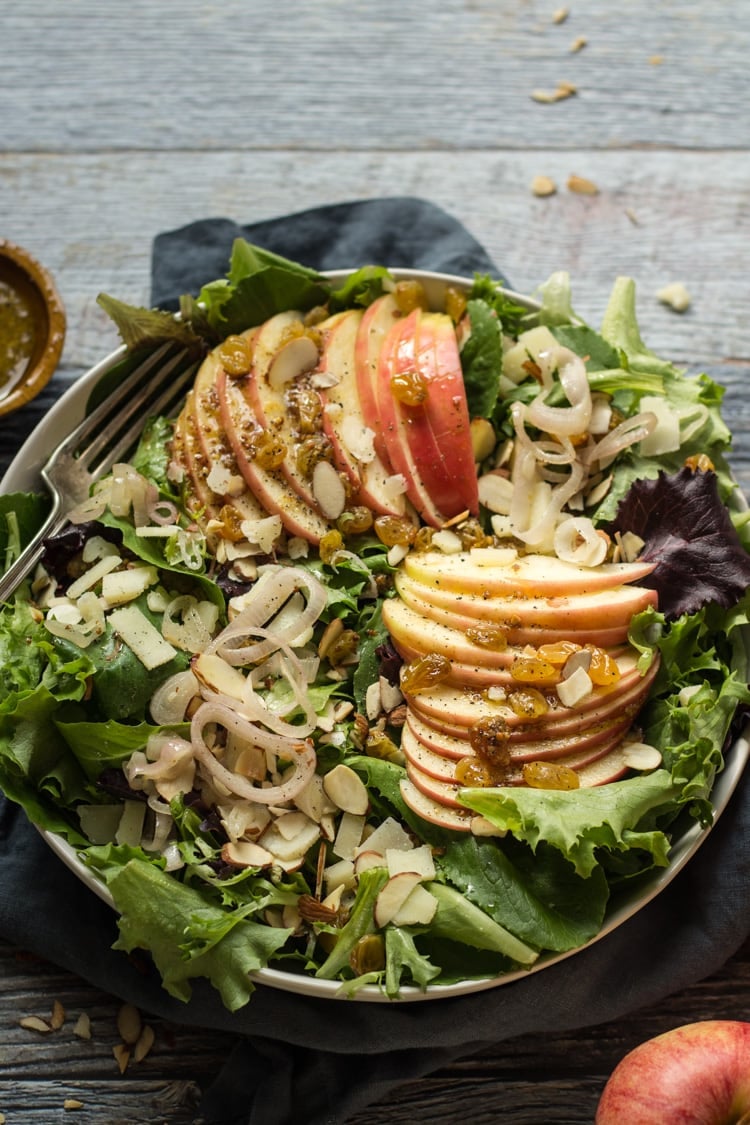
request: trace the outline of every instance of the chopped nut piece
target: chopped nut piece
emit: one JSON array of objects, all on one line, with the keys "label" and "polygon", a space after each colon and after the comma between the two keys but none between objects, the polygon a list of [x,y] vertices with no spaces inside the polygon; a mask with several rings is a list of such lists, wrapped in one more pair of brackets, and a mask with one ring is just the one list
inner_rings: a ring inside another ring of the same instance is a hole
[{"label": "chopped nut piece", "polygon": [[68,1098],[64,1100],[63,1105],[64,1110],[74,1110],[83,1108],[84,1104],[83,1102],[77,1099]]},{"label": "chopped nut piece", "polygon": [[570,13],[570,9],[567,7],[562,7],[555,10],[552,17],[554,24],[562,24],[568,17]]},{"label": "chopped nut piece", "polygon": [[131,1046],[136,1043],[141,1033],[142,1027],[142,1023],[140,1013],[134,1005],[127,1003],[122,1005],[118,1012],[117,1021],[117,1029],[125,1044]]},{"label": "chopped nut piece", "polygon": [[134,1047],[133,1054],[133,1058],[136,1063],[141,1062],[148,1055],[152,1048],[155,1040],[155,1033],[153,1029],[150,1025],[144,1025],[141,1033]]},{"label": "chopped nut piece", "polygon": [[595,195],[599,193],[599,187],[592,181],[576,174],[571,174],[568,179],[567,184],[568,190],[577,194],[582,194]]},{"label": "chopped nut piece", "polygon": [[91,1024],[89,1016],[85,1013],[81,1013],[78,1018],[73,1028],[73,1034],[82,1039],[88,1040],[91,1039]]},{"label": "chopped nut piece", "polygon": [[531,189],[533,194],[538,197],[546,197],[556,193],[557,187],[554,181],[549,177],[545,175],[538,175],[533,178],[531,185]]},{"label": "chopped nut piece", "polygon": [[117,1062],[120,1073],[124,1074],[127,1068],[130,1058],[130,1047],[123,1043],[113,1046],[113,1055]]},{"label": "chopped nut piece", "polygon": [[44,1034],[49,1033],[52,1029],[51,1025],[46,1021],[37,1016],[30,1016],[19,1019],[19,1025],[26,1030],[32,1030]]},{"label": "chopped nut piece", "polygon": [[571,44],[570,49],[570,53],[576,53],[583,49],[587,45],[588,41],[586,37],[582,36],[578,36]]},{"label": "chopped nut piece", "polygon": [[686,286],[681,282],[673,282],[662,288],[657,293],[657,297],[662,303],[667,305],[677,312],[683,312],[690,306],[691,298]]},{"label": "chopped nut piece", "polygon": [[300,915],[304,920],[311,923],[320,922],[328,924],[332,924],[336,921],[338,914],[338,910],[329,906],[324,905],[323,902],[310,895],[301,895],[298,901],[298,907]]},{"label": "chopped nut piece", "polygon": [[64,1024],[66,1016],[65,1010],[60,1001],[56,1000],[54,1001],[50,1020],[50,1024],[53,1030],[59,1030]]}]

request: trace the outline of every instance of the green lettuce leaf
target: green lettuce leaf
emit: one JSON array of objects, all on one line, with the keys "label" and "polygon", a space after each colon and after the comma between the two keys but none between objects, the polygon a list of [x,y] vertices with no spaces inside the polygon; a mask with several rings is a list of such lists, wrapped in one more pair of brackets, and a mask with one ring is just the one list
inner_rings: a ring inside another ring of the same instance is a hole
[{"label": "green lettuce leaf", "polygon": [[557,849],[566,857],[580,876],[588,878],[597,867],[597,849],[604,848],[617,852],[638,849],[650,854],[656,866],[667,866],[669,841],[665,834],[654,827],[654,815],[670,808],[681,791],[667,770],[661,769],[652,773],[596,787],[565,791],[512,788],[463,789],[459,793],[460,802],[529,845],[534,853],[542,841]]},{"label": "green lettuce leaf", "polygon": [[502,343],[502,326],[494,310],[484,300],[470,299],[466,304],[471,327],[470,335],[466,339],[461,350],[461,362],[470,417],[491,417],[497,401],[502,363],[503,348]]},{"label": "green lettuce leaf", "polygon": [[400,986],[405,983],[412,983],[424,989],[432,981],[440,975],[440,968],[432,963],[427,956],[421,954],[417,948],[413,934],[401,927],[390,925],[385,932],[386,969],[385,974],[385,993],[392,998],[399,996]]}]

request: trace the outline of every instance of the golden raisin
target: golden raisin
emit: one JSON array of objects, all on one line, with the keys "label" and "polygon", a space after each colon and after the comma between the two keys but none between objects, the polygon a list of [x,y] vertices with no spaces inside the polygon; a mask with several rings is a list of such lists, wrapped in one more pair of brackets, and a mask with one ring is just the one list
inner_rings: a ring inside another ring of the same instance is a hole
[{"label": "golden raisin", "polygon": [[301,386],[294,386],[287,395],[287,404],[291,415],[295,418],[298,430],[304,434],[313,434],[322,428],[322,405],[320,397],[313,388]]},{"label": "golden raisin", "polygon": [[337,521],[337,527],[344,536],[361,534],[371,529],[374,521],[373,515],[370,509],[362,504],[343,511]]},{"label": "golden raisin", "polygon": [[509,693],[506,701],[515,714],[522,718],[529,720],[538,719],[549,711],[549,703],[541,692],[534,688],[527,688]]},{"label": "golden raisin", "polygon": [[465,521],[456,529],[462,544],[463,550],[469,550],[473,548],[481,548],[490,546],[493,541],[492,537],[486,534],[479,521],[475,518],[470,518]]},{"label": "golden raisin", "polygon": [[304,439],[299,445],[296,452],[296,466],[299,473],[306,478],[311,478],[316,465],[323,460],[333,461],[333,449],[330,441],[323,433],[316,433]]},{"label": "golden raisin", "polygon": [[510,668],[511,677],[518,682],[536,684],[553,684],[559,681],[559,671],[553,664],[535,655],[522,655],[515,658]]},{"label": "golden raisin", "polygon": [[416,530],[412,522],[404,517],[385,515],[374,520],[374,528],[377,536],[386,547],[398,546],[410,546],[414,541],[416,534]]},{"label": "golden raisin", "polygon": [[508,744],[510,729],[505,719],[501,716],[487,716],[472,726],[469,731],[469,739],[472,750],[495,767],[506,767],[510,762],[510,755]]},{"label": "golden raisin", "polygon": [[565,640],[561,640],[556,642],[551,642],[540,645],[537,650],[538,656],[551,664],[558,666],[563,666],[571,655],[575,652],[581,650],[581,645],[575,642]]},{"label": "golden raisin", "polygon": [[252,365],[252,347],[250,342],[246,337],[239,335],[230,335],[222,342],[217,351],[218,358],[222,367],[230,377],[237,378],[248,373]]},{"label": "golden raisin", "polygon": [[472,756],[468,756],[458,761],[454,772],[455,782],[467,787],[491,787],[495,782],[494,777],[486,762]]},{"label": "golden raisin", "polygon": [[604,650],[588,643],[583,649],[591,653],[591,660],[588,670],[588,674],[592,682],[598,686],[610,686],[618,682],[621,675],[619,667],[613,657]]},{"label": "golden raisin", "polygon": [[369,756],[386,761],[399,762],[403,761],[403,756],[398,746],[381,730],[371,730],[365,741],[365,753]]},{"label": "golden raisin", "polygon": [[466,311],[467,305],[467,301],[466,294],[453,286],[448,286],[445,295],[445,312],[450,316],[454,323],[458,323]]},{"label": "golden raisin", "polygon": [[392,394],[397,401],[404,405],[413,407],[421,405],[426,401],[428,394],[428,382],[422,373],[415,369],[411,369],[393,375],[390,382]]},{"label": "golden raisin", "polygon": [[357,941],[350,952],[349,963],[353,972],[358,976],[373,972],[379,972],[385,968],[385,947],[382,935],[373,933],[366,934]]},{"label": "golden raisin", "polygon": [[254,437],[252,443],[252,458],[264,470],[274,470],[280,468],[287,456],[287,446],[283,440],[267,431],[263,431],[258,435]]},{"label": "golden raisin", "polygon": [[469,627],[466,631],[466,637],[474,644],[484,648],[496,651],[504,651],[507,647],[507,631],[499,625],[489,623]]},{"label": "golden raisin", "polygon": [[319,552],[321,561],[325,563],[329,563],[337,552],[343,548],[343,538],[341,534],[338,530],[333,529],[321,537],[319,545]]},{"label": "golden raisin", "polygon": [[356,656],[359,637],[356,631],[349,629],[345,629],[331,644],[326,654],[327,658],[332,666],[335,667],[349,661]]},{"label": "golden raisin", "polygon": [[523,767],[523,775],[524,781],[529,787],[552,790],[572,790],[580,787],[580,779],[577,773],[568,767],[552,762],[538,760],[525,763]]},{"label": "golden raisin", "polygon": [[417,308],[428,309],[428,304],[423,284],[417,279],[397,281],[394,292],[394,298],[399,311],[405,315]]},{"label": "golden raisin", "polygon": [[241,528],[242,519],[237,509],[231,505],[223,505],[219,512],[219,518],[223,526],[222,533],[222,537],[233,542],[237,542],[243,539],[244,535]]},{"label": "golden raisin", "polygon": [[451,664],[447,657],[437,653],[428,653],[407,664],[402,666],[400,684],[402,691],[406,694],[415,694],[433,687],[443,682],[451,675]]},{"label": "golden raisin", "polygon": [[304,323],[305,327],[310,327],[319,324],[329,316],[329,311],[326,305],[320,305],[314,307],[307,312],[304,319]]},{"label": "golden raisin", "polygon": [[686,458],[684,463],[687,468],[694,472],[699,471],[707,472],[714,471],[715,467],[710,458],[705,454],[699,454]]},{"label": "golden raisin", "polygon": [[425,551],[431,549],[434,533],[434,529],[426,526],[421,526],[416,532],[413,543],[413,549],[416,551]]}]

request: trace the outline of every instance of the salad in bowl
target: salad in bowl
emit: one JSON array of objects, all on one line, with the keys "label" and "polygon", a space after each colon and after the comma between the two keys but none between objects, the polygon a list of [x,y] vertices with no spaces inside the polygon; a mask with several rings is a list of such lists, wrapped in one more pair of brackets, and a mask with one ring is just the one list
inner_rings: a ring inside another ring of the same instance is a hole
[{"label": "salad in bowl", "polygon": [[[99,298],[120,329],[124,347],[102,366],[108,387],[137,355],[170,339],[202,360],[177,417],[150,417],[129,460],[115,465],[46,545],[41,563],[0,610],[0,787],[44,832],[50,844],[119,912],[119,949],[148,949],[169,993],[187,1001],[193,978],[207,977],[232,1011],[247,1003],[257,982],[319,995],[371,1000],[428,999],[502,984],[579,950],[649,898],[701,841],[741,773],[748,745],[738,737],[748,704],[747,589],[750,578],[747,515],[725,460],[732,437],[720,414],[721,389],[705,375],[688,376],[647,349],[637,329],[634,282],[618,278],[598,332],[574,313],[567,274],[554,274],[531,301],[482,276],[465,279],[372,267],[326,276],[238,240],[227,277],[182,300],[181,316]],[[46,500],[14,466],[0,495],[0,547],[9,566],[42,518]]]}]

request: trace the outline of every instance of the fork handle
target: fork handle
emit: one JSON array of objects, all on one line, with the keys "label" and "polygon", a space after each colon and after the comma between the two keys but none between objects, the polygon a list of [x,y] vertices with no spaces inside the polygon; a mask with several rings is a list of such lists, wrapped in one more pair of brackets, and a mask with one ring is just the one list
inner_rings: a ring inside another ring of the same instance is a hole
[{"label": "fork handle", "polygon": [[44,551],[44,539],[60,530],[65,521],[65,516],[61,513],[59,504],[53,506],[44,523],[14,562],[0,578],[0,604],[8,601],[18,585],[29,573],[39,561]]}]

